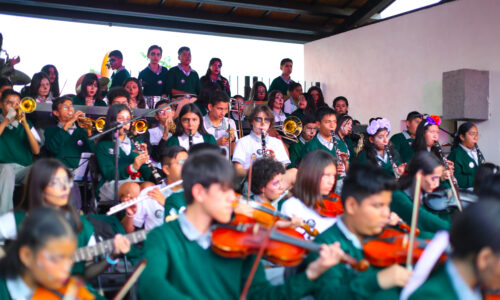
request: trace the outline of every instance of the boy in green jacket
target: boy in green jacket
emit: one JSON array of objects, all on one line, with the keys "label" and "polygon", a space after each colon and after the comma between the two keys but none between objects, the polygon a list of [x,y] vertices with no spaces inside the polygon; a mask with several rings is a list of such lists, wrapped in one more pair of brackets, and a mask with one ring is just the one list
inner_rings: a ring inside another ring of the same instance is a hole
[{"label": "boy in green jacket", "polygon": [[[228,258],[217,255],[211,248],[211,227],[214,222],[226,223],[230,221],[233,210],[233,203],[236,199],[232,185],[235,173],[232,164],[216,152],[202,151],[189,157],[184,165],[182,170],[183,186],[188,207],[177,219],[164,224],[150,232],[145,243],[145,257],[148,263],[139,281],[139,294],[142,299],[234,299],[239,297],[254,262],[254,256],[243,258]],[[263,266],[259,263],[246,299],[299,299],[303,296],[311,293],[316,287],[316,279],[326,270],[338,262],[342,253],[337,245],[322,245],[320,252],[320,257],[309,264],[305,272],[292,276],[283,285],[271,286],[265,278]]]},{"label": "boy in green jacket", "polygon": [[416,131],[419,124],[422,120],[422,115],[417,111],[413,111],[407,114],[406,123],[407,129],[399,133],[392,136],[390,140],[394,147],[400,155],[403,162],[409,162],[413,156],[414,152],[413,148],[411,146],[415,138]]}]

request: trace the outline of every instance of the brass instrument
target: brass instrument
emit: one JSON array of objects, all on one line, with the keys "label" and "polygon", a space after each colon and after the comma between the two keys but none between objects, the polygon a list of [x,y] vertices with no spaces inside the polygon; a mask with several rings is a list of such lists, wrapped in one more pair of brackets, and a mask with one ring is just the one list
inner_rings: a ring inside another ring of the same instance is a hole
[{"label": "brass instrument", "polygon": [[301,120],[297,117],[293,116],[288,116],[284,121],[282,125],[278,129],[278,130],[282,135],[282,137],[286,139],[296,143],[298,142],[298,138],[300,135],[302,131],[303,127]]},{"label": "brass instrument", "polygon": [[238,134],[238,138],[241,139],[243,135],[242,124],[243,111],[244,107],[244,102],[243,105],[235,98],[230,98],[229,102],[228,117],[230,120],[230,116],[231,112],[236,112],[238,116],[238,121],[237,125],[238,129],[237,128]]},{"label": "brass instrument", "polygon": [[146,132],[148,128],[148,122],[145,120],[147,119],[139,119],[137,120],[132,122],[131,125],[131,126],[136,133],[138,134],[142,134]]},{"label": "brass instrument", "polygon": [[102,132],[106,123],[106,121],[105,117],[100,117],[95,120],[89,117],[84,117],[77,119],[77,122],[78,126],[89,131],[90,131],[94,128],[95,128],[97,132]]},{"label": "brass instrument", "polygon": [[335,131],[331,131],[331,137],[334,150],[335,150],[338,162],[337,161],[337,166],[342,165],[344,165],[344,171],[338,171],[339,176],[341,177],[345,177],[346,175],[345,169],[345,165],[341,157],[341,152],[339,148],[338,147],[338,143],[335,136]]},{"label": "brass instrument", "polygon": [[390,150],[390,146],[385,144],[384,149],[388,156],[389,161],[391,164],[392,169],[395,177],[397,181],[400,177],[400,176],[398,172],[398,167],[396,163]]},{"label": "brass instrument", "polygon": [[25,97],[21,99],[21,103],[18,109],[17,110],[17,114],[16,118],[19,122],[21,120],[22,112],[26,113],[27,114],[31,113],[36,110],[36,106],[37,107],[35,99],[34,99],[30,97]]}]

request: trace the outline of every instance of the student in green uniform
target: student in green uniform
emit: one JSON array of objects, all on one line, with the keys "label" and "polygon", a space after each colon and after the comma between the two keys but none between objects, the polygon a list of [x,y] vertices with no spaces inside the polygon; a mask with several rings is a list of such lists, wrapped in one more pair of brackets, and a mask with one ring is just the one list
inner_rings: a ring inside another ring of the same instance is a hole
[{"label": "student in green uniform", "polygon": [[93,73],[87,73],[83,78],[79,88],[78,94],[73,98],[73,105],[98,106],[107,106],[105,102],[100,98],[100,93],[101,87],[97,75]]},{"label": "student in green uniform", "polygon": [[125,89],[129,94],[129,107],[132,109],[140,108],[143,109],[147,108],[146,106],[146,102],[143,93],[143,89],[141,83],[137,78],[131,77],[127,79],[126,79],[123,86]]},{"label": "student in green uniform", "polygon": [[280,65],[280,69],[282,72],[281,76],[276,77],[271,83],[271,84],[268,91],[270,92],[274,90],[278,90],[282,92],[282,94],[286,96],[287,94],[290,83],[294,82],[291,78],[290,74],[291,75],[293,67],[293,61],[289,58],[285,58],[281,60]]},{"label": "student in green uniform", "polygon": [[8,89],[3,91],[0,101],[2,112],[0,115],[0,214],[1,214],[13,209],[13,196],[15,184],[23,182],[28,172],[28,166],[33,163],[33,159],[32,155],[37,155],[40,151],[39,145],[37,140],[38,134],[29,121],[27,121],[25,114],[22,110],[19,110],[21,98],[19,93],[11,89]]},{"label": "student in green uniform", "polygon": [[[412,188],[415,175],[418,171],[422,171],[421,193],[425,198],[427,193],[430,193],[440,186],[440,182],[444,169],[443,165],[437,157],[431,153],[424,151],[419,151],[408,165],[408,173],[402,176],[399,181],[399,189],[394,192],[392,196],[391,210],[398,214],[406,223],[411,224],[413,205],[414,189]],[[421,231],[421,236],[428,237],[440,230],[448,230],[450,225],[450,216],[448,212],[439,213],[435,213],[431,211],[422,203],[419,208],[418,221],[418,227]]]},{"label": "student in green uniform", "polygon": [[310,95],[306,93],[302,93],[299,97],[298,104],[298,109],[294,111],[291,115],[296,117],[300,119],[301,120],[303,119],[305,114],[315,114],[316,112],[316,106],[313,99]]},{"label": "student in green uniform", "polygon": [[[424,282],[414,291],[404,291],[401,299],[419,300],[428,299],[456,300],[465,299],[487,299],[488,292],[496,291],[496,298],[500,289],[500,223],[498,219],[500,212],[500,202],[496,201],[481,200],[465,208],[463,212],[454,220],[449,235],[449,240],[452,252],[444,264],[436,266]],[[426,270],[428,274],[430,270]]]},{"label": "student in green uniform", "polygon": [[[139,154],[134,144],[127,135],[131,127],[130,122],[119,129],[118,135],[119,149],[118,176],[119,184],[129,180],[141,181],[145,181],[149,179],[151,175],[151,170],[145,163],[150,159],[146,144],[142,143],[141,145],[143,153]],[[112,139],[113,133],[109,133],[101,138],[98,142],[95,150],[98,166],[102,176],[99,186],[99,196],[101,200],[110,200],[114,199],[114,182],[115,178],[114,155],[114,143]],[[124,123],[130,120],[132,116],[130,109],[126,106],[122,104],[117,104],[109,107],[106,119],[105,131],[118,123]]]},{"label": "student in green uniform", "polygon": [[160,65],[159,63],[162,57],[162,48],[157,45],[153,45],[148,48],[147,57],[150,62],[146,68],[139,73],[138,79],[142,84],[144,91],[144,96],[167,96],[166,85],[168,69]]},{"label": "student in green uniform", "polygon": [[0,299],[6,300],[25,299],[31,299],[36,289],[41,288],[56,290],[62,287],[70,276],[70,272],[73,262],[72,258],[77,246],[77,241],[74,230],[61,211],[46,207],[42,207],[32,211],[21,227],[18,237],[9,247],[5,256],[0,261]]},{"label": "student in green uniform", "polygon": [[342,96],[337,96],[333,101],[332,106],[335,111],[338,115],[343,114],[348,114],[349,103],[346,97]]},{"label": "student in green uniform", "polygon": [[167,74],[166,89],[167,95],[188,94],[194,94],[198,95],[201,89],[201,85],[199,77],[197,72],[191,68],[190,64],[191,62],[191,55],[190,48],[184,46],[178,49],[178,58],[180,62],[177,66],[172,67]]},{"label": "student in green uniform", "polygon": [[57,126],[50,126],[45,129],[45,147],[50,154],[64,163],[66,167],[73,169],[77,168],[79,164],[82,152],[93,152],[94,144],[88,140],[88,132],[80,127],[76,125],[77,120],[86,116],[82,111],[75,111],[73,107],[73,103],[71,98],[67,96],[63,96],[55,99],[52,104],[53,115],[57,118],[58,122]]},{"label": "student in green uniform", "polygon": [[418,126],[422,120],[422,115],[417,111],[413,111],[408,114],[406,120],[406,129],[400,133],[395,134],[391,137],[390,141],[394,147],[400,154],[402,161],[408,163],[413,155],[413,150],[411,146],[415,138],[416,132]]},{"label": "student in green uniform", "polygon": [[130,110],[130,103],[129,105],[130,96],[129,92],[124,88],[120,86],[116,87],[114,87],[109,90],[107,94],[108,105],[110,106],[118,104],[126,105]]},{"label": "student in green uniform", "polygon": [[[244,258],[227,258],[217,255],[211,248],[211,227],[214,222],[228,223],[231,218],[235,196],[232,186],[235,173],[230,163],[218,153],[210,151],[202,151],[189,157],[182,170],[183,186],[188,207],[176,220],[166,223],[150,232],[145,243],[145,257],[148,263],[139,280],[139,294],[142,299],[221,299],[235,299],[239,297],[255,258],[251,256]],[[319,258],[311,262],[303,273],[292,276],[283,285],[271,286],[264,277],[264,268],[259,264],[246,299],[297,299],[312,292],[316,285],[315,281],[325,270],[338,263],[341,253],[337,245],[321,246]]]},{"label": "student in green uniform", "polygon": [[481,152],[477,146],[478,138],[478,128],[471,122],[462,123],[459,128],[453,144],[451,152],[448,157],[448,160],[454,162],[454,174],[460,188],[473,188],[474,179],[478,166],[485,163],[485,159]]},{"label": "student in green uniform", "polygon": [[[363,258],[362,242],[367,237],[380,234],[385,226],[389,223],[390,213],[391,194],[395,187],[395,180],[380,169],[369,165],[354,164],[350,169],[344,181],[341,198],[344,208],[344,213],[334,225],[316,237],[314,243],[330,243],[339,242],[344,252],[359,261]],[[356,271],[346,264],[339,264],[329,269],[320,279],[314,294],[315,299],[398,299],[399,292],[397,288],[405,285],[412,272],[397,264],[381,269],[371,267],[365,272]],[[306,258],[306,263],[318,258],[316,253],[312,253]]]},{"label": "student in green uniform", "polygon": [[109,63],[112,69],[116,71],[111,75],[111,81],[110,88],[122,86],[125,80],[130,77],[130,73],[127,71],[123,65],[123,56],[120,50],[114,50],[109,53]]},{"label": "student in green uniform", "polygon": [[354,149],[354,143],[350,137],[351,133],[352,133],[353,121],[352,117],[346,114],[342,114],[337,116],[337,126],[335,131],[336,135],[337,143],[340,151],[347,154],[349,162],[350,163],[354,162],[356,157],[356,153]]},{"label": "student in green uniform", "polygon": [[399,157],[399,153],[396,152],[394,148],[389,145],[389,135],[391,128],[390,122],[385,118],[371,118],[367,130],[367,135],[365,136],[364,149],[359,154],[357,160],[362,163],[368,163],[380,167],[389,175],[398,178],[403,174],[406,164],[401,164]]},{"label": "student in green uniform", "polygon": [[[162,157],[162,170],[167,175],[166,186],[182,179],[181,174],[183,166],[188,157],[187,151],[181,146],[176,145],[165,148]],[[184,199],[184,191],[181,184],[173,187],[163,195],[167,198],[164,202],[164,217],[177,215],[185,210],[187,205]]]},{"label": "student in green uniform", "polygon": [[292,143],[289,148],[290,159],[291,163],[287,168],[297,168],[302,157],[306,143],[315,137],[318,130],[318,127],[315,116],[312,114],[305,114],[302,123],[302,131],[299,137],[297,143]]},{"label": "student in green uniform", "polygon": [[317,108],[325,106],[328,106],[325,102],[323,94],[321,88],[317,86],[311,86],[308,90],[307,92],[312,98],[314,101],[316,109]]}]

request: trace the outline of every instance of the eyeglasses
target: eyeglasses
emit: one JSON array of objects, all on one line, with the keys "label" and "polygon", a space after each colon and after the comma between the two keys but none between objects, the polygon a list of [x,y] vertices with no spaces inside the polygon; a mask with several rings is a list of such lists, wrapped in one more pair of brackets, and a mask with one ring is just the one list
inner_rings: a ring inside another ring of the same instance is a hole
[{"label": "eyeglasses", "polygon": [[259,123],[270,123],[274,120],[273,118],[269,118],[255,117],[255,121]]},{"label": "eyeglasses", "polygon": [[161,110],[158,112],[160,115],[164,115],[168,113],[172,112],[172,109],[169,107],[163,110]]},{"label": "eyeglasses", "polygon": [[110,64],[111,63],[113,63],[117,60],[115,59],[109,59]]},{"label": "eyeglasses", "polygon": [[65,255],[59,254],[54,254],[50,253],[47,251],[43,251],[43,256],[50,262],[57,265],[63,263],[61,262],[66,262],[68,266],[69,265],[71,265],[75,262],[74,261],[73,257],[69,257]]},{"label": "eyeglasses", "polygon": [[68,178],[52,177],[49,182],[48,185],[48,187],[55,188],[57,188],[65,190],[73,187],[73,182],[72,180]]}]

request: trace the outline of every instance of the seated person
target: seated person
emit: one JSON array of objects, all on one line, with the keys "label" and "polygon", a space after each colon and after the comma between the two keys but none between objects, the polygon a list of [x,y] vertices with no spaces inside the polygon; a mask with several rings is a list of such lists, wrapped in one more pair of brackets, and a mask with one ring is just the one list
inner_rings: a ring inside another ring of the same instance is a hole
[{"label": "seated person", "polygon": [[83,78],[80,85],[79,89],[77,89],[78,93],[73,99],[73,105],[98,106],[106,106],[106,102],[101,99],[100,92],[101,88],[100,87],[100,83],[96,74],[92,73],[87,73]]},{"label": "seated person", "polygon": [[301,121],[306,113],[311,114],[315,114],[316,112],[316,107],[313,99],[310,95],[306,93],[307,94],[302,94],[299,96],[298,105],[298,109],[294,111],[291,115],[296,117],[300,119]]},{"label": "seated person", "polygon": [[143,93],[142,86],[140,82],[137,78],[131,77],[126,79],[123,86],[127,91],[129,94],[129,105],[131,109],[134,109],[139,108],[143,109],[147,108],[146,106],[146,102]]},{"label": "seated person", "polygon": [[289,115],[284,113],[283,109],[284,105],[284,99],[283,95],[280,91],[276,90],[274,90],[269,93],[268,101],[268,105],[271,109],[274,115],[274,120],[275,124],[280,125],[282,125],[285,120]]},{"label": "seated person", "polygon": [[49,92],[51,87],[49,78],[47,73],[41,72],[34,74],[34,75],[31,81],[29,92],[29,96],[34,99],[38,102],[43,103],[51,103],[53,99]]},{"label": "seated person", "polygon": [[[251,256],[244,258],[227,258],[217,255],[211,247],[211,226],[216,222],[224,224],[230,222],[235,194],[231,187],[234,179],[234,170],[230,163],[219,154],[214,152],[201,151],[189,157],[182,170],[183,186],[188,207],[177,219],[166,223],[150,232],[145,243],[145,258],[149,262],[139,280],[139,296],[143,299],[163,299],[167,298],[180,299],[237,299],[242,292],[255,258]],[[287,279],[283,285],[271,286],[264,277],[264,269],[259,261],[246,299],[298,299],[312,292],[316,285],[314,281],[331,266],[337,264],[342,253],[338,251],[339,244],[328,246],[321,246],[320,257],[307,266],[305,272]]]},{"label": "seated person", "polygon": [[323,93],[320,87],[316,86],[312,86],[308,89],[307,94],[308,94],[313,98],[315,105],[316,109],[317,108],[325,106],[328,106],[325,102],[324,98]]},{"label": "seated person", "polygon": [[300,97],[303,93],[302,87],[300,83],[293,82],[289,84],[288,92],[289,98],[285,101],[284,106],[284,112],[288,114],[291,114],[298,109],[299,109],[299,105],[298,105]]},{"label": "seated person", "polygon": [[348,114],[349,103],[348,102],[347,98],[343,96],[337,96],[333,101],[332,107],[338,115],[344,114]]},{"label": "seated person", "polygon": [[353,163],[356,157],[356,153],[354,147],[354,143],[351,137],[352,133],[353,121],[352,117],[346,114],[341,114],[343,115],[338,115],[337,120],[337,126],[335,131],[336,135],[335,135],[339,149],[342,152],[347,154],[349,163]]},{"label": "seated person", "polygon": [[317,131],[318,127],[315,116],[311,114],[305,114],[302,123],[302,131],[299,137],[297,143],[292,143],[289,148],[289,151],[291,163],[288,167],[289,168],[298,166],[302,156],[306,143],[316,136]]},{"label": "seated person", "polygon": [[111,106],[117,104],[121,104],[125,105],[130,108],[129,102],[130,96],[129,92],[124,88],[120,86],[119,87],[115,87],[110,89],[107,94],[108,105]]},{"label": "seated person", "polygon": [[151,154],[154,161],[159,162],[161,158],[162,148],[159,143],[165,143],[172,135],[175,132],[174,113],[171,106],[168,106],[168,101],[164,100],[158,101],[155,106],[155,109],[157,109],[161,106],[165,107],[155,112],[155,118],[158,122],[158,126],[148,129],[149,139],[149,143],[152,149]]},{"label": "seated person", "polygon": [[419,124],[422,120],[422,114],[416,111],[411,111],[413,112],[408,113],[406,120],[406,127],[408,128],[400,133],[395,134],[391,137],[390,141],[394,147],[400,154],[403,162],[409,162],[413,154],[413,150],[411,146],[415,138],[416,132]]}]

